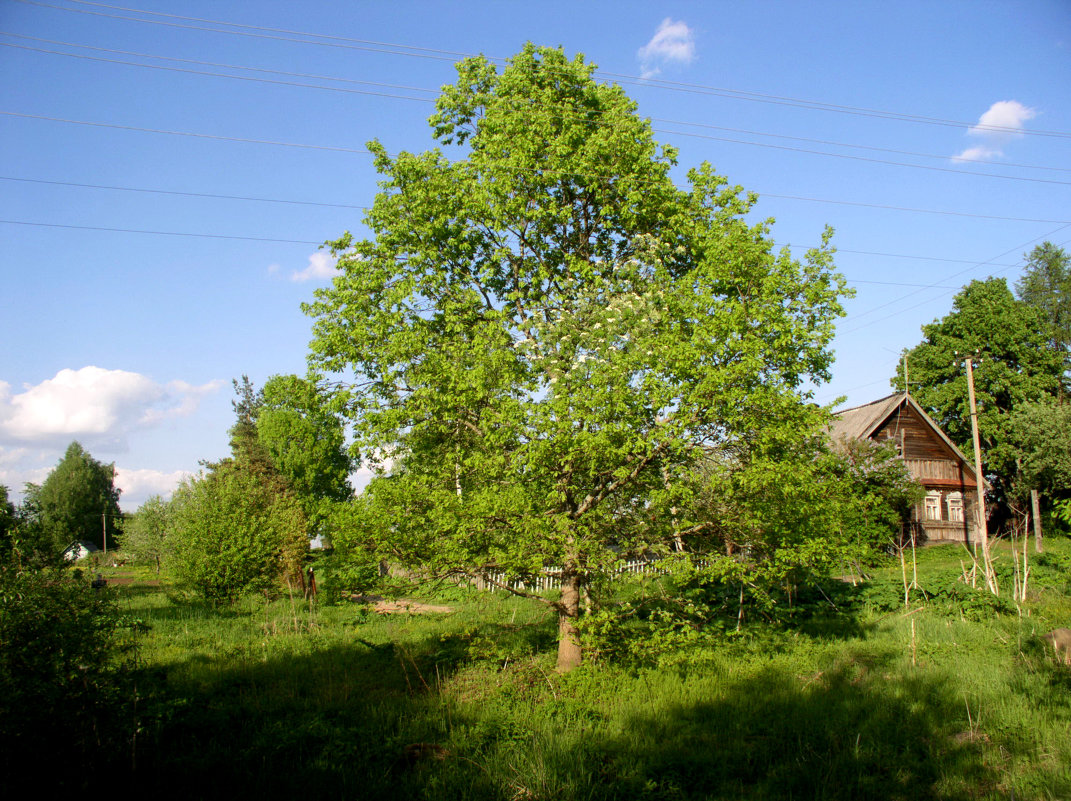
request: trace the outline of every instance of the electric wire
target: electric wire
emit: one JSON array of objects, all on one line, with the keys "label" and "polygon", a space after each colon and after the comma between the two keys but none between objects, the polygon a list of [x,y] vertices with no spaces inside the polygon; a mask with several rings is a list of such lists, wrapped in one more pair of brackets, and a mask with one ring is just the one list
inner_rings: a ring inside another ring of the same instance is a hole
[{"label": "electric wire", "polygon": [[293,244],[314,245],[319,246],[325,243],[317,241],[233,235],[198,233],[96,226],[66,224],[0,219],[0,224],[62,229],[134,234],[231,240]]},{"label": "electric wire", "polygon": [[[1014,268],[1023,265],[1004,265],[996,264],[995,260],[1016,252],[1040,241],[1047,240],[1055,234],[1071,226],[1069,222],[1041,236],[1033,238],[993,257],[940,279],[941,282],[946,281],[985,266]],[[838,331],[838,335],[853,333],[861,329],[898,316],[947,295],[946,291],[938,295],[929,298],[921,303],[898,311],[874,320],[869,321],[843,331]],[[916,290],[905,295],[856,314],[849,315],[846,319],[855,320],[896,304],[916,295],[930,288],[936,288],[936,283]]]},{"label": "electric wire", "polygon": [[[367,149],[319,145],[209,134],[80,120],[5,110],[0,110],[0,115],[23,118],[132,131],[226,141],[331,151],[370,154]],[[943,168],[932,165],[911,164],[846,154],[837,154],[773,144],[752,142],[685,132],[676,132],[651,129],[656,132],[662,132],[795,152],[807,153],[857,161],[951,173],[968,176],[986,177],[1043,184],[1071,185],[1071,181],[1066,181]],[[421,99],[338,87],[338,91],[351,92],[404,99],[425,101]],[[568,175],[584,178],[605,178],[609,177],[576,172],[556,171],[562,175]],[[547,169],[547,173],[555,172]]]},{"label": "electric wire", "polygon": [[[69,12],[95,15],[152,24],[266,38],[281,38],[285,41],[367,50],[405,56],[446,60],[474,57],[476,54],[309,32],[291,30],[157,12],[83,0],[68,0],[73,4],[122,11],[145,16],[131,17],[45,3],[38,0],[15,0],[22,3]],[[816,101],[800,98],[658,79],[645,79],[638,76],[596,70],[596,75],[620,79],[632,83],[694,93],[712,94],[746,100],[885,119],[972,129],[977,131],[1071,138],[1071,132],[1033,129],[973,123],[934,117]],[[203,23],[220,27],[207,28],[145,18],[158,17]],[[502,57],[487,57],[489,61],[501,64],[509,60]],[[305,40],[290,39],[285,36],[311,37]],[[282,38],[274,34],[286,34]]]},{"label": "electric wire", "polygon": [[[380,87],[438,95],[442,90],[310,73],[303,73],[144,53],[34,37],[0,30],[0,35],[37,42],[127,56],[226,69]],[[190,74],[329,91],[347,91],[351,93],[433,102],[434,98],[409,97],[335,87],[188,69],[105,58],[4,42],[0,42],[1,46],[45,54],[63,56],[107,63]],[[764,137],[945,161],[956,158],[944,155],[775,133],[691,121],[652,117],[650,121],[665,124],[694,127]],[[976,159],[968,159],[970,164],[985,164],[1016,168],[1062,172],[1071,172],[1071,168]],[[722,139],[721,141],[762,146],[764,144],[733,139]],[[688,136],[692,133],[654,129],[662,132]],[[833,155],[820,151],[804,151]],[[584,111],[585,120],[591,112]]]},{"label": "electric wire", "polygon": [[[298,143],[288,143],[233,137],[229,137],[183,132],[168,131],[156,129],[142,129],[131,126],[121,126],[102,123],[87,123],[82,121],[66,120],[58,118],[51,118],[38,115],[23,115],[11,112],[0,112],[14,116],[22,116],[43,119],[51,119],[55,121],[68,122],[80,124],[98,125],[104,127],[112,127],[129,130],[138,130],[155,133],[163,133],[175,135],[187,135],[202,138],[217,139],[240,142],[277,145],[277,146],[300,147],[306,147],[314,149],[348,152],[368,152],[362,150],[329,146],[309,145]],[[916,115],[895,115],[891,113],[874,110],[854,109],[849,107],[845,108],[837,109],[843,111],[850,109],[856,111],[878,114],[890,118],[910,118],[919,121],[924,121],[933,122],[941,124],[953,124],[957,126],[969,125],[968,123],[964,123],[933,118],[923,118]],[[113,8],[147,14],[156,14],[156,12],[145,12],[134,9],[127,9],[115,6],[108,6],[104,4],[88,3],[84,3],[83,0],[71,0],[87,5],[95,5],[108,8]],[[1013,129],[1018,133],[1029,133],[1043,135],[1068,136],[1065,132],[1039,131],[1033,131],[1025,132],[1018,129]],[[43,3],[31,2],[30,4],[43,6],[53,8],[60,10],[81,11],[77,9],[68,9]],[[661,131],[667,133],[671,133],[679,135],[688,135],[699,136],[703,138],[720,139],[717,137],[711,137],[685,132],[681,132]],[[815,151],[802,151],[805,152],[815,152],[823,155],[827,155],[844,158],[861,158],[859,157],[854,157],[844,154],[833,154]],[[324,38],[331,38],[344,40],[348,42],[359,41],[363,40],[350,40],[343,37],[328,37],[318,34],[299,34],[301,35],[314,36]],[[234,23],[229,23],[209,21],[215,24],[249,28],[256,26],[245,26]],[[1040,180],[1038,179],[1032,179],[1015,176],[991,176],[996,177],[1012,178],[1019,180]],[[428,48],[415,48],[407,46],[398,46],[401,47],[406,47],[411,50],[421,50],[429,52],[441,52],[439,51],[433,51]],[[742,144],[749,144],[763,146],[770,146],[759,143],[747,142],[736,140],[723,140],[726,141],[738,141]],[[866,315],[883,307],[875,307],[875,308],[854,316],[856,317]],[[908,295],[882,305],[885,306],[899,302],[915,292]],[[943,171],[956,172],[965,172],[965,171],[946,169],[948,168],[935,168]],[[691,85],[693,88],[707,90],[712,88],[695,85]],[[831,111],[835,109],[831,104],[813,104],[816,106],[829,106]],[[1049,181],[1040,178],[1041,182],[1050,183],[1065,183],[1067,182]],[[911,166],[927,168],[927,165],[913,165],[907,164],[901,166]],[[975,267],[983,266],[990,262],[982,262],[980,263],[975,263]],[[418,99],[404,96],[397,96],[401,99]],[[793,102],[803,102],[795,98],[787,98]],[[156,22],[151,20],[139,20],[133,17],[136,21],[149,22]],[[684,122],[678,124],[691,125],[700,125],[691,123]],[[955,274],[956,275],[969,271],[973,267]],[[938,285],[929,285],[924,288],[934,288]],[[338,88],[336,87],[322,87],[316,86],[312,88]],[[892,163],[879,160],[872,160],[881,163]],[[979,174],[986,175],[983,173],[978,173],[968,172],[965,174]],[[667,84],[671,82],[660,81],[659,84]],[[223,77],[242,77],[240,76],[230,76],[224,75]],[[854,251],[842,250],[839,252],[852,252]],[[869,254],[872,255],[891,255],[889,254]],[[978,126],[969,126],[977,129],[981,128]],[[373,43],[378,45],[382,45],[386,43]],[[785,149],[802,150],[794,148],[787,148]],[[167,16],[176,17],[176,15],[162,15]],[[81,12],[84,13],[99,13],[97,12]],[[136,65],[139,66],[154,66],[152,65]],[[20,0],[24,2],[29,2],[29,0]],[[169,234],[173,232],[159,232]],[[1023,166],[1035,166],[1033,165],[1020,165]],[[113,15],[101,15],[104,16],[115,16]],[[462,54],[450,54],[453,55],[464,55]],[[617,76],[620,77],[630,77],[628,76]],[[188,19],[197,19],[195,18],[185,18]],[[837,201],[827,201],[830,202],[839,202]],[[204,235],[207,236],[216,236],[214,235]],[[765,135],[761,133],[757,135]]]},{"label": "electric wire", "polygon": [[[151,188],[96,184],[0,175],[0,180],[17,182],[91,189],[217,199],[349,209],[370,211],[371,207],[362,205],[264,197],[170,190]],[[851,201],[769,193],[756,190],[759,198],[770,198],[822,203],[924,214],[947,215],[969,218],[1016,222],[1055,224],[1067,223],[1071,221],[1036,218],[1024,218],[886,205]]]}]

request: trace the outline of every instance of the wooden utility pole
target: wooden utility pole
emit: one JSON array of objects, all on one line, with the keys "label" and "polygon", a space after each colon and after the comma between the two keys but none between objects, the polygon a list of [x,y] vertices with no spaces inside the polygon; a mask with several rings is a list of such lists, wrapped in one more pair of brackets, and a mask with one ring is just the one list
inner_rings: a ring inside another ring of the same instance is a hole
[{"label": "wooden utility pole", "polygon": [[984,479],[982,471],[981,454],[974,386],[972,359],[968,356],[965,360],[967,374],[970,411],[976,476],[976,488],[977,492],[976,509],[978,530],[980,534],[983,556],[983,562],[987,586],[993,594],[999,594],[990,556],[984,500]]}]

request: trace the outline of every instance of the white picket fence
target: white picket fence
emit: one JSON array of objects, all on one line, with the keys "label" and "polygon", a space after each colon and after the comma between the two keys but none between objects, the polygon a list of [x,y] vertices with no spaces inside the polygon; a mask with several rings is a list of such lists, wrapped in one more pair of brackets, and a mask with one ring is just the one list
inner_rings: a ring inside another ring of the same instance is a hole
[{"label": "white picket fence", "polygon": [[[514,579],[510,581],[505,573],[491,572],[471,579],[471,586],[480,590],[499,591],[506,585],[513,589],[535,592],[561,588],[561,567],[548,567],[543,569],[539,575],[530,580]],[[659,560],[633,560],[625,563],[615,571],[617,576],[640,574],[663,574],[669,571],[659,565]]]}]

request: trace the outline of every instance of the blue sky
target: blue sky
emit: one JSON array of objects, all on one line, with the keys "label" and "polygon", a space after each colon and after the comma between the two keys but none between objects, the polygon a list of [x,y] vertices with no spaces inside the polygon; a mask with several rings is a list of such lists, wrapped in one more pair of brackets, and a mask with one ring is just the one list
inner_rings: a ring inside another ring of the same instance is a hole
[{"label": "blue sky", "polygon": [[887,394],[899,352],[921,340],[920,326],[947,313],[956,290],[973,278],[1020,276],[1023,254],[1042,241],[1071,244],[1071,10],[1067,0],[1005,2],[432,3],[220,2],[145,0],[127,6],[59,0],[0,0],[0,260],[0,482],[14,490],[45,477],[73,438],[116,469],[127,511],[227,450],[232,379],[247,373],[258,386],[275,373],[304,372],[310,326],[299,305],[330,280],[331,264],[317,245],[348,230],[362,234],[362,214],[377,190],[366,142],[377,137],[391,153],[432,147],[427,121],[438,88],[455,80],[453,63],[465,53],[507,58],[528,40],[586,54],[603,80],[620,82],[652,121],[658,139],[680,149],[678,177],[705,159],[735,183],[760,194],[757,215],[774,218],[774,240],[800,249],[815,243],[826,223],[836,228],[837,265],[857,292],[838,328],[833,380],[815,392],[821,402],[861,403]]}]

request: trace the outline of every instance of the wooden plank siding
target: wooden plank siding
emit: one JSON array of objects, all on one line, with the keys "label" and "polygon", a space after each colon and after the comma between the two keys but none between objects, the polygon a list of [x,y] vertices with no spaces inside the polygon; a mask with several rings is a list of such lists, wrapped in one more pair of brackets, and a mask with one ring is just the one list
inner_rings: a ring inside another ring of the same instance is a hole
[{"label": "wooden plank siding", "polygon": [[[914,510],[912,525],[923,538],[932,541],[972,541],[975,528],[975,474],[973,467],[908,394],[904,393],[838,413],[841,420],[835,427],[842,435],[894,443],[912,477],[920,482],[929,494],[929,505],[925,499]],[[962,520],[951,520],[953,514],[962,514]],[[941,519],[930,519],[935,513]]]}]

